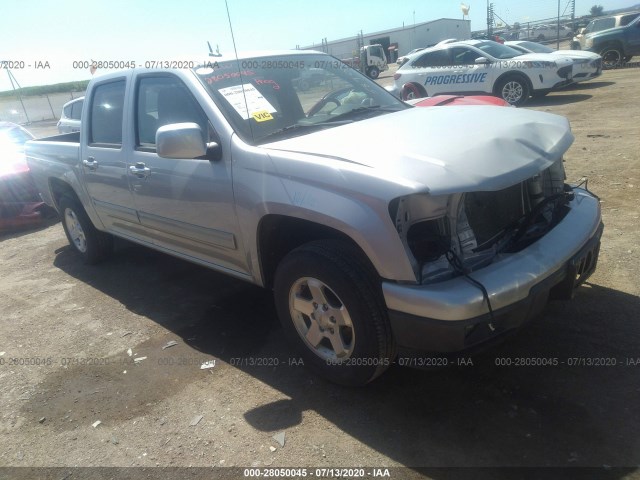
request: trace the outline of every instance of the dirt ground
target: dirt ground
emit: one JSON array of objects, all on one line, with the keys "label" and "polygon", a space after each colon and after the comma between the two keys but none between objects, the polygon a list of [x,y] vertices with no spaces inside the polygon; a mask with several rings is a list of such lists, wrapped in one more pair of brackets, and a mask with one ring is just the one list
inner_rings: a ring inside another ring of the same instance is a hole
[{"label": "dirt ground", "polygon": [[[309,372],[289,353],[277,321],[269,292],[144,248],[121,242],[113,259],[99,266],[84,267],[68,246],[61,226],[53,220],[37,229],[0,236],[0,466],[75,466],[410,467],[390,472],[393,479],[418,473],[436,479],[455,478],[452,472],[436,467],[599,467],[606,478],[640,478],[640,314],[640,234],[640,115],[639,68],[605,72],[600,78],[530,103],[526,107],[568,116],[576,139],[566,157],[567,179],[574,183],[587,176],[589,189],[601,197],[605,226],[598,269],[572,302],[550,302],[542,316],[501,345],[472,358],[472,364],[425,371],[395,366],[367,388],[352,389],[331,385]],[[521,366],[521,359],[557,359],[557,365]],[[249,359],[271,359],[270,366],[247,366]],[[205,360],[216,360],[212,369],[199,368]],[[386,71],[379,83],[391,83],[391,73]],[[281,432],[285,434],[283,446],[272,437]],[[172,340],[178,345],[162,349]]]}]

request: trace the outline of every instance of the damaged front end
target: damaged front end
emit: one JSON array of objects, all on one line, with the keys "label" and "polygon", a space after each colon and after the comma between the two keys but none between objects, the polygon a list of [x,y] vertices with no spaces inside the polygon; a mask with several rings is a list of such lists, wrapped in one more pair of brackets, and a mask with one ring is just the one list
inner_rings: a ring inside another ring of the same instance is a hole
[{"label": "damaged front end", "polygon": [[416,278],[420,284],[430,284],[447,280],[460,275],[466,275],[522,250],[542,237],[559,223],[569,211],[569,203],[573,197],[572,188],[566,184],[563,163],[561,157],[549,167],[532,177],[506,188],[494,191],[474,191],[445,195],[415,194],[396,199],[390,203],[390,213],[413,267]]}]

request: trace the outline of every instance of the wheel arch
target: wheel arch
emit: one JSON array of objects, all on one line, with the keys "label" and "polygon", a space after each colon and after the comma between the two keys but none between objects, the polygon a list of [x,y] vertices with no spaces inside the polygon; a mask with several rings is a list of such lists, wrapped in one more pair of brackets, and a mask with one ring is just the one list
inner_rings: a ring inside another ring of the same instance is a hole
[{"label": "wheel arch", "polygon": [[427,92],[425,88],[422,84],[415,82],[412,81],[404,83],[400,92],[401,97],[404,97],[405,88],[409,87],[407,86],[412,86],[418,89],[422,96],[424,97],[428,96]]},{"label": "wheel arch", "polygon": [[56,178],[51,178],[49,181],[49,188],[54,206],[59,213],[59,206],[60,200],[64,195],[68,195],[77,200],[80,200],[78,195],[70,184],[60,179]]},{"label": "wheel arch", "polygon": [[345,242],[356,249],[375,272],[375,267],[359,244],[352,238],[346,234],[332,227],[301,218],[278,214],[267,214],[260,220],[257,230],[257,252],[264,288],[272,288],[276,270],[280,262],[288,253],[305,244],[319,240],[340,240]]}]

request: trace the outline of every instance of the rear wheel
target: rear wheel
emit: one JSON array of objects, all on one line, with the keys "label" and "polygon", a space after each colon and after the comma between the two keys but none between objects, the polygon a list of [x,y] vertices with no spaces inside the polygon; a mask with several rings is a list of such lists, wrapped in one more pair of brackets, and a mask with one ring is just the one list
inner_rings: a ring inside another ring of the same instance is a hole
[{"label": "rear wheel", "polygon": [[78,200],[70,196],[64,195],[59,202],[60,214],[62,218],[62,223],[65,233],[70,244],[76,252],[80,254],[85,264],[94,264],[99,262],[108,256],[112,250],[113,246],[113,240],[112,236],[96,229]]},{"label": "rear wheel", "polygon": [[302,356],[306,365],[330,381],[345,385],[357,386],[366,384],[384,372],[390,364],[396,351],[377,274],[358,250],[345,242],[328,240],[309,243],[291,252],[282,260],[276,272],[274,287],[275,302],[285,335]]},{"label": "rear wheel", "polygon": [[410,100],[425,97],[426,93],[422,89],[420,86],[414,83],[408,83],[403,86],[401,93],[402,100]]},{"label": "rear wheel", "polygon": [[517,76],[510,76],[501,80],[496,86],[496,94],[512,105],[519,106],[526,102],[529,96],[530,91],[528,83],[524,78]]}]

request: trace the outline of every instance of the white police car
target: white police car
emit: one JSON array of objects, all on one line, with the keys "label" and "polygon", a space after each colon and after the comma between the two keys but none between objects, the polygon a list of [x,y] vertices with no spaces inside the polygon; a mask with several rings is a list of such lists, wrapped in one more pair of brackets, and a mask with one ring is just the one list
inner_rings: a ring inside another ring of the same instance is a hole
[{"label": "white police car", "polygon": [[418,97],[457,93],[486,93],[495,95],[516,106],[523,104],[531,96],[543,95],[554,89],[561,88],[572,83],[573,61],[568,57],[534,53],[524,54],[507,46],[492,41],[482,40],[469,40],[438,45],[411,55],[409,59],[394,75],[395,89],[404,100]]}]

